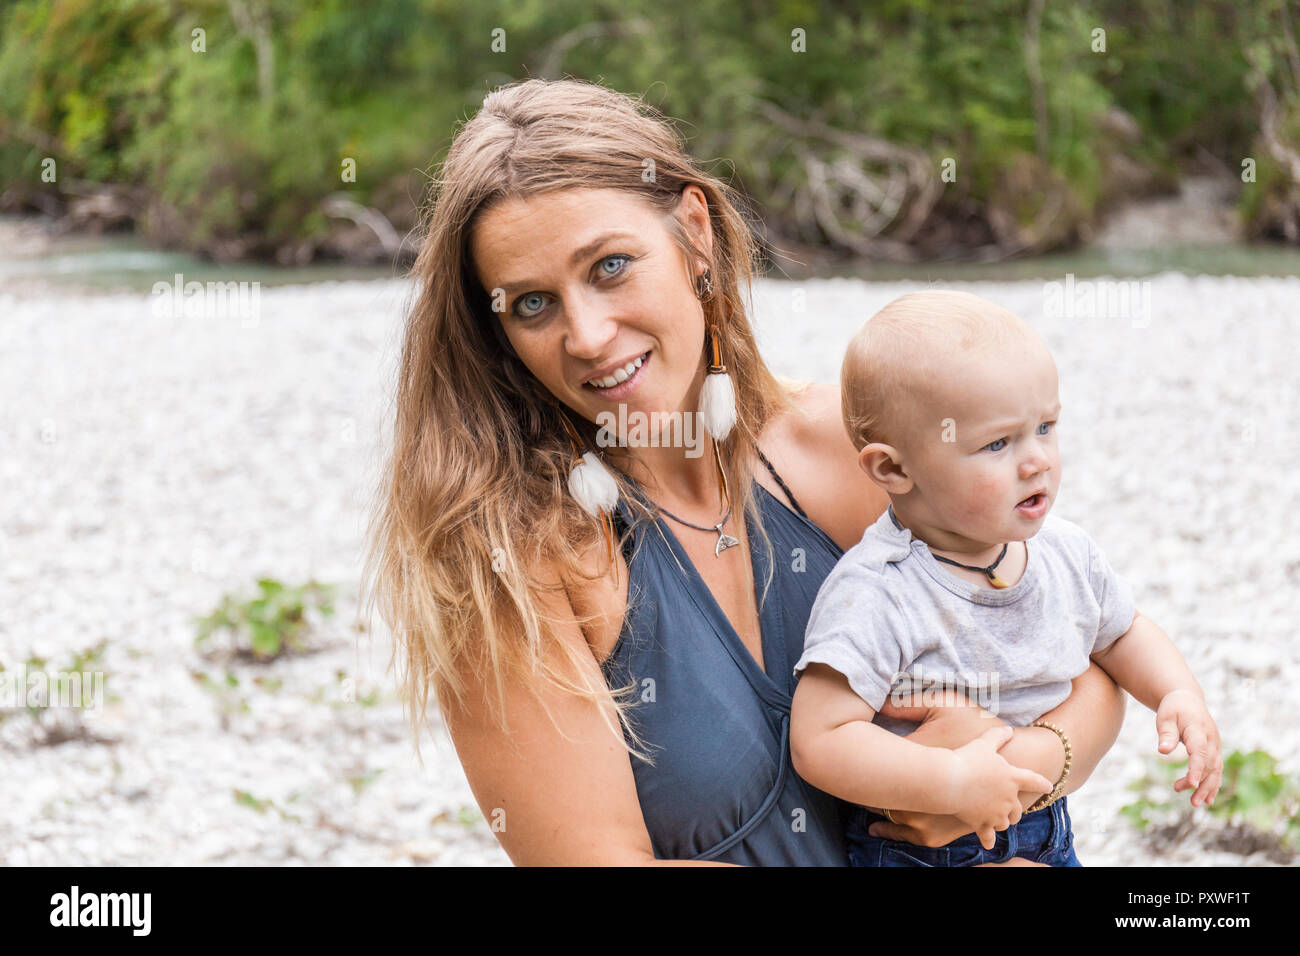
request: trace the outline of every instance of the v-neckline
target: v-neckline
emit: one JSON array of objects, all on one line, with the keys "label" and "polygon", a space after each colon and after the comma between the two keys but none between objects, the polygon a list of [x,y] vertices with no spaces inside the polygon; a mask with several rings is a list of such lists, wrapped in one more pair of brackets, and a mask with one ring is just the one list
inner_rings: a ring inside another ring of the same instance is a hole
[{"label": "v-neckline", "polygon": [[[784,640],[780,638],[782,626],[781,610],[777,601],[759,602],[757,580],[768,572],[766,561],[761,560],[753,538],[747,531],[753,574],[751,582],[760,629],[760,640],[765,666],[761,667],[741,638],[673,531],[660,516],[656,514],[655,522],[678,563],[688,572],[687,590],[699,610],[710,622],[728,652],[761,697],[778,708],[788,711],[792,698],[770,675],[790,670]],[[766,492],[756,480],[754,485]],[[771,670],[775,666],[781,670]]]}]

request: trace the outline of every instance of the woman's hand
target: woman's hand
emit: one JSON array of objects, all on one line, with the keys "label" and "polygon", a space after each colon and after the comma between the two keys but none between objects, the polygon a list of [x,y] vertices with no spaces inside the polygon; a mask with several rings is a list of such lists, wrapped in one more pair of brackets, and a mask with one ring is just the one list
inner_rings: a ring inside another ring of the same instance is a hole
[{"label": "woman's hand", "polygon": [[883,821],[872,823],[868,830],[871,836],[892,840],[896,840],[929,847],[941,847],[973,831],[971,827],[954,815],[940,815],[914,811],[891,811],[890,815],[898,822],[893,824]]},{"label": "woman's hand", "polygon": [[[1082,785],[1117,738],[1125,715],[1126,695],[1095,661],[1086,672],[1073,679],[1070,698],[1041,718],[1062,727],[1071,739],[1073,753],[1071,771],[1063,786],[1067,796]],[[916,697],[900,706],[887,699],[880,712],[887,716],[923,722],[908,738],[915,742],[951,748],[967,743],[990,726],[975,719],[983,710],[956,694],[939,707],[923,705]],[[973,831],[954,816],[890,810],[897,824],[882,822],[871,824],[870,835],[933,847],[940,846]],[[1012,764],[1035,770],[1052,780],[1059,779],[1065,757],[1059,740],[1053,732],[1043,728],[1025,727],[1016,729],[1013,738],[998,751]],[[1037,796],[1023,792],[1022,801],[1027,808]]]},{"label": "woman's hand", "polygon": [[955,749],[962,747],[994,727],[1006,726],[1005,722],[968,700],[964,695],[948,690],[938,703],[923,703],[919,694],[896,702],[891,694],[878,712],[885,717],[919,722],[920,726],[907,736],[910,741],[928,746]]},{"label": "woman's hand", "polygon": [[[924,704],[919,694],[897,703],[891,694],[881,708],[880,713],[887,717],[921,722],[920,726],[907,736],[909,740],[928,746],[955,750],[971,742],[993,727],[1006,726],[1003,721],[971,702],[965,696],[948,691],[941,705]],[[928,813],[917,811],[891,810],[891,815],[898,823],[878,822],[869,827],[869,835],[933,847],[942,846],[974,830],[954,815]]]}]

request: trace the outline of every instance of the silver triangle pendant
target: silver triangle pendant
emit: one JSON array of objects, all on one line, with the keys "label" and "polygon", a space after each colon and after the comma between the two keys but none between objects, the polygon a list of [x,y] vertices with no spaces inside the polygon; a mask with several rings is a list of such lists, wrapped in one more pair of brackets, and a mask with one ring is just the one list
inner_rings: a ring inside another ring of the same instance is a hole
[{"label": "silver triangle pendant", "polygon": [[720,522],[719,524],[714,526],[714,530],[718,533],[719,537],[715,547],[715,556],[720,556],[722,552],[728,548],[739,544],[738,539],[725,533],[722,528],[724,522]]}]

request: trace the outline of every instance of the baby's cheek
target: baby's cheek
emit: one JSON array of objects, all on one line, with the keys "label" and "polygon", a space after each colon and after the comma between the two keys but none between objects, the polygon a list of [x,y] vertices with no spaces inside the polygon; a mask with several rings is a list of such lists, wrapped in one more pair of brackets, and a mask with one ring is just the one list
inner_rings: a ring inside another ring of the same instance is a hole
[{"label": "baby's cheek", "polygon": [[974,518],[986,514],[990,508],[997,505],[1007,494],[1005,485],[999,477],[983,474],[978,474],[965,484],[964,504],[968,517]]}]

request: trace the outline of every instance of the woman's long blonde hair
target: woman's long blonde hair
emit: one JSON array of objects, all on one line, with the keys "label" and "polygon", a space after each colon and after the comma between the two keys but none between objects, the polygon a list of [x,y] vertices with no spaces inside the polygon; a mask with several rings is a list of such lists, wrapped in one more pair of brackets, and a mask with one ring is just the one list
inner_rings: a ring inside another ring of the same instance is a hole
[{"label": "woman's long blonde hair", "polygon": [[[697,167],[674,127],[659,111],[639,100],[584,81],[532,79],[496,89],[456,134],[422,211],[423,244],[413,270],[415,300],[407,314],[394,403],[394,438],[381,476],[368,535],[362,585],[368,612],[377,605],[394,638],[394,656],[418,751],[430,688],[439,702],[461,701],[467,673],[487,678],[496,687],[500,725],[506,727],[502,701],[503,677],[515,667],[535,689],[545,685],[597,701],[612,701],[629,751],[646,759],[628,716],[628,688],[590,687],[569,679],[548,661],[549,651],[575,652],[556,636],[558,622],[540,613],[539,598],[546,592],[587,579],[581,556],[603,541],[603,526],[580,508],[566,489],[574,454],[556,403],[516,356],[475,274],[470,255],[471,230],[481,214],[497,202],[570,187],[626,189],[666,214],[675,209],[685,186],[695,183],[707,198],[714,241],[711,255],[696,247],[675,216],[664,220],[689,262],[709,261],[714,293],[703,302],[706,322],[716,324],[737,398],[738,423],[720,449],[735,508],[772,554],[751,490],[757,436],[770,417],[789,406],[788,396],[759,356],[740,295],[758,269],[758,250],[733,189]],[[617,471],[611,469],[637,521],[650,517]],[[567,412],[589,449],[595,449],[595,424]]]}]

